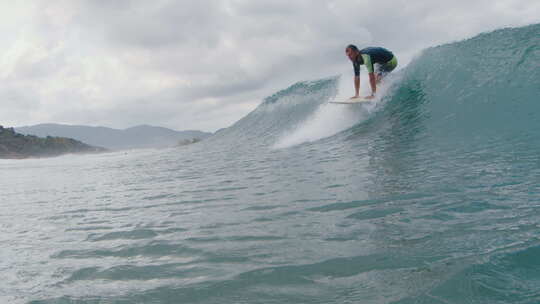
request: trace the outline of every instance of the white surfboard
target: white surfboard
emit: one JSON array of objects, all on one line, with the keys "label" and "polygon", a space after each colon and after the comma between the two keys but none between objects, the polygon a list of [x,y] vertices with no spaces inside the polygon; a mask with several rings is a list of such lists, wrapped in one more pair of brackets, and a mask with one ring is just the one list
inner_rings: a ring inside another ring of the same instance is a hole
[{"label": "white surfboard", "polygon": [[331,101],[328,103],[341,104],[356,104],[369,102],[375,100],[373,99],[368,99],[361,97],[353,99],[349,99],[342,101]]}]

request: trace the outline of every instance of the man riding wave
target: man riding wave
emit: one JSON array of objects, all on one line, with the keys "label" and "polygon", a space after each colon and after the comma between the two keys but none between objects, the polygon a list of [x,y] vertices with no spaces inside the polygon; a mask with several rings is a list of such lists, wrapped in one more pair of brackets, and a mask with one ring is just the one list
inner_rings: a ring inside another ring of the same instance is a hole
[{"label": "man riding wave", "polygon": [[353,64],[354,72],[355,76],[354,77],[355,95],[350,99],[359,98],[360,80],[360,65],[365,65],[368,72],[372,94],[365,99],[372,99],[376,93],[376,84],[380,82],[386,75],[396,68],[397,64],[397,59],[391,51],[381,47],[369,47],[359,50],[355,45],[351,44],[346,47],[346,54]]}]

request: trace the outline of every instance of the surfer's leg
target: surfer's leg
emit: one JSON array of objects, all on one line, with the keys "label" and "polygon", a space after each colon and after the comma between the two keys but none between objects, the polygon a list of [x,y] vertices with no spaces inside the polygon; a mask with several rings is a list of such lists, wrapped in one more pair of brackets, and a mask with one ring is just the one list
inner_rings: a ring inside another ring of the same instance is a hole
[{"label": "surfer's leg", "polygon": [[379,82],[392,71],[397,67],[397,58],[394,56],[391,60],[381,65],[378,65],[377,70],[377,82]]},{"label": "surfer's leg", "polygon": [[377,64],[375,70],[376,82],[377,84],[381,82],[381,80],[385,77],[387,73],[384,67],[384,65]]},{"label": "surfer's leg", "polygon": [[384,77],[385,75],[385,73],[381,71],[378,71],[376,74],[376,83],[379,84]]}]

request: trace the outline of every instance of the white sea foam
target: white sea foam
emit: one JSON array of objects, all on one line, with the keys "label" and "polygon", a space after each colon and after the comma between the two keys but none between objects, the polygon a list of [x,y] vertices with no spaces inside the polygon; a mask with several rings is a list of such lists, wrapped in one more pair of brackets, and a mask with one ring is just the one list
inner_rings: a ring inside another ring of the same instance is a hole
[{"label": "white sea foam", "polygon": [[[359,104],[336,104],[324,103],[307,119],[301,123],[293,130],[288,130],[287,133],[280,137],[273,147],[275,149],[285,148],[307,142],[310,142],[331,136],[349,128],[360,122],[364,121],[377,108],[386,92],[387,85],[378,87],[378,94],[377,98],[370,102]],[[338,101],[347,100],[351,96],[354,91],[352,80],[344,79],[340,77],[338,92],[332,100]],[[370,89],[368,84],[366,83],[367,75],[362,75],[361,92],[361,96],[368,95]]]}]

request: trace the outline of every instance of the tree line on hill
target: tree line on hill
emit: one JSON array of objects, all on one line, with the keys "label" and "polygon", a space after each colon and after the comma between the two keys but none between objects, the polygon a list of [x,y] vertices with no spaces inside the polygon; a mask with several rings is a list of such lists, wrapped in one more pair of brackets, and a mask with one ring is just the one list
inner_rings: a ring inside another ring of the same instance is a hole
[{"label": "tree line on hill", "polygon": [[0,158],[9,159],[18,159],[36,157],[51,157],[69,153],[95,153],[106,152],[107,149],[91,146],[79,141],[70,138],[60,137],[53,137],[49,136],[42,138],[31,135],[25,135],[18,133],[12,128],[5,128],[0,125]]}]

